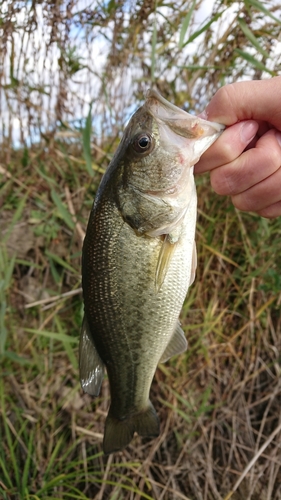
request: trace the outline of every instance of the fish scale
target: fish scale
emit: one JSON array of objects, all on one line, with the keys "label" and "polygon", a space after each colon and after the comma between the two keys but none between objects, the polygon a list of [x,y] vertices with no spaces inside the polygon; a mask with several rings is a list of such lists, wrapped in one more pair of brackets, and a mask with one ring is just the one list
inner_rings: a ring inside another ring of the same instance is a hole
[{"label": "fish scale", "polygon": [[[196,266],[195,233],[197,200],[192,166],[198,159],[198,141],[202,141],[202,152],[219,136],[222,127],[194,117],[168,103],[156,92],[152,90],[143,106],[132,117],[126,129],[122,140],[101,182],[89,220],[83,247],[82,262],[82,282],[85,312],[80,341],[79,362],[81,383],[84,391],[95,396],[99,394],[105,368],[109,378],[111,401],[106,423],[103,447],[106,454],[119,450],[130,442],[135,432],[143,436],[157,436],[159,432],[159,420],[149,398],[150,388],[157,364],[186,349],[187,343],[178,320],[182,305],[189,286],[193,280]],[[179,115],[180,120],[174,121],[174,115]]]}]

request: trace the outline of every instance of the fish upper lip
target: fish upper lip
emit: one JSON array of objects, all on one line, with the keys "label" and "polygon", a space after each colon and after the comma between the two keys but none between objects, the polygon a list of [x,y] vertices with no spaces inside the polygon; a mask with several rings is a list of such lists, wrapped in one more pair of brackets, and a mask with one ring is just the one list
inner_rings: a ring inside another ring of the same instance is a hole
[{"label": "fish upper lip", "polygon": [[187,114],[186,111],[183,110],[172,103],[168,101],[160,94],[156,88],[152,88],[148,90],[146,94],[146,99],[154,98],[155,99],[166,107],[175,112],[178,114],[181,113]]},{"label": "fish upper lip", "polygon": [[175,115],[168,118],[160,115],[162,114],[154,114],[152,109],[150,109],[151,114],[157,119],[169,124],[176,120],[191,120],[194,126],[202,124],[204,129],[204,124],[210,126],[217,132],[221,132],[224,130],[225,126],[216,122],[211,122],[209,121],[191,114],[180,108],[168,101],[160,94],[156,88],[152,88],[147,91],[146,96],[146,102],[149,107],[149,100],[155,100],[165,108],[171,111]]}]

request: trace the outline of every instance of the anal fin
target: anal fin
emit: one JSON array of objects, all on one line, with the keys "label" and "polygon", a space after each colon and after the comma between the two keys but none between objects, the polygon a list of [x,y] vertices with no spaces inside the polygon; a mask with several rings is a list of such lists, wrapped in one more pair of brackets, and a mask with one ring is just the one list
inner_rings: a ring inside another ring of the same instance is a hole
[{"label": "anal fin", "polygon": [[180,324],[178,320],[177,325],[175,331],[160,360],[161,364],[165,362],[173,356],[179,354],[183,352],[187,349],[188,343]]},{"label": "anal fin", "polygon": [[84,392],[94,396],[98,396],[104,375],[105,368],[96,348],[93,340],[92,340],[88,322],[85,314],[84,315],[80,337],[79,352],[79,361],[80,381]]}]

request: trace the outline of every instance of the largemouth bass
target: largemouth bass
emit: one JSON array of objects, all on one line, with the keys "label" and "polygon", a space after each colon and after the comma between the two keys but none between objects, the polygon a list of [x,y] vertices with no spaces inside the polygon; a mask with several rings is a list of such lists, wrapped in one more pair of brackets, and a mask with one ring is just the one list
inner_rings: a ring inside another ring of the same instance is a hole
[{"label": "largemouth bass", "polygon": [[119,146],[99,186],[89,220],[83,246],[82,263],[82,282],[85,312],[80,339],[80,377],[83,390],[94,396],[98,396],[106,367],[110,386],[111,402],[105,425],[103,448],[106,454],[122,449],[131,441],[135,432],[142,436],[157,436],[159,432],[159,422],[156,412],[149,399],[150,386],[158,363],[163,362],[187,348],[187,343],[178,319],[187,291],[195,276],[196,262],[195,232],[197,199],[192,166],[221,133],[223,126],[192,116],[167,101],[156,90],[150,90],[144,105],[137,110],[128,123]]}]

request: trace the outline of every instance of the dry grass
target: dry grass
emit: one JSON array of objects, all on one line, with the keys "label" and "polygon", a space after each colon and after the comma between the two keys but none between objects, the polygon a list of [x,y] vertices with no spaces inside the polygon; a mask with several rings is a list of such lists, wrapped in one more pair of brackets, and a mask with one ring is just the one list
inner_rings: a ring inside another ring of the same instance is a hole
[{"label": "dry grass", "polygon": [[[98,178],[91,185],[82,162],[63,161],[61,155],[37,149],[29,165],[40,165],[48,175],[44,178],[37,175],[34,168],[32,180],[26,177],[26,167],[20,166],[20,151],[15,156],[9,170],[11,177],[2,187],[6,209],[1,213],[2,242],[10,229],[7,241],[8,255],[17,254],[7,294],[7,307],[4,320],[8,333],[2,357],[1,398],[1,448],[0,455],[2,471],[0,486],[4,499],[40,498],[152,499],[281,499],[280,406],[280,353],[281,332],[280,305],[280,249],[281,231],[278,221],[267,221],[258,217],[237,212],[227,200],[210,193],[207,176],[198,179],[199,214],[197,235],[199,260],[197,279],[188,296],[182,314],[182,321],[190,344],[187,353],[158,368],[152,388],[152,398],[161,419],[161,436],[150,442],[136,437],[127,449],[108,458],[102,457],[101,444],[109,397],[107,381],[103,385],[102,397],[94,401],[82,393],[78,380],[77,345],[82,313],[80,282],[81,231],[85,230],[86,218]],[[15,222],[11,221],[12,209],[27,191],[28,195]],[[51,193],[56,189],[67,215]],[[73,230],[69,228],[69,217],[73,217]],[[5,245],[1,244],[2,258],[5,254]]]}]

